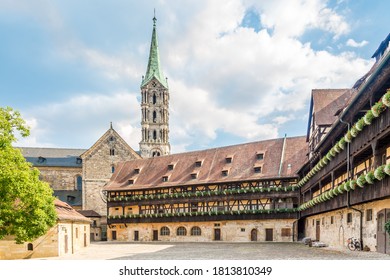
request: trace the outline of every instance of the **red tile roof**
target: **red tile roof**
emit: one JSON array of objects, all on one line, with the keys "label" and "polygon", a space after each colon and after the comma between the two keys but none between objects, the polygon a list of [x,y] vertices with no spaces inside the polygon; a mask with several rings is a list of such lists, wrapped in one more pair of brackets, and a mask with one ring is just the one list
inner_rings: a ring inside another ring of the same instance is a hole
[{"label": "red tile roof", "polygon": [[[110,181],[105,188],[105,190],[126,190],[189,185],[248,180],[272,178],[277,178],[281,161],[284,138],[275,139],[217,148],[144,159],[135,160],[119,163]],[[292,137],[286,139],[284,158],[282,163],[281,174],[282,177],[292,177],[296,175],[296,171],[303,165],[307,157],[307,144],[304,137]],[[261,173],[256,173],[253,168],[261,165]],[[261,160],[257,159],[257,153],[264,153],[264,158]],[[167,166],[175,162],[173,170],[169,170]],[[227,169],[228,173],[227,176],[223,176],[222,171]],[[231,163],[226,162],[226,157],[232,157]],[[201,165],[199,168],[195,163],[201,160]],[[196,179],[192,178],[191,174],[197,173]],[[162,177],[168,177],[168,180],[164,182]],[[136,168],[140,170],[139,174],[135,173]],[[132,184],[128,183],[132,180]]]},{"label": "red tile roof", "polygon": [[92,221],[79,213],[68,204],[58,199],[55,199],[54,203],[56,208],[57,216],[59,221],[75,221],[89,223]]}]

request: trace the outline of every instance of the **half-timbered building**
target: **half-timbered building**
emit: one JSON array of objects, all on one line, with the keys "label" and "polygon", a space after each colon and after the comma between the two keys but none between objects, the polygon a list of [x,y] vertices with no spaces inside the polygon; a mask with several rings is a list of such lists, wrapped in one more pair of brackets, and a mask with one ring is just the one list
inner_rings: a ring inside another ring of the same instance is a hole
[{"label": "half-timbered building", "polygon": [[299,190],[295,187],[297,180],[296,170],[304,163],[307,152],[305,137],[295,137],[270,140],[205,150],[139,160],[128,161],[119,164],[110,182],[105,188],[107,192],[108,220],[108,240],[143,241],[161,240],[166,241],[211,241],[215,240],[234,241],[292,241],[297,239],[296,224],[298,214],[296,210],[299,204]]},{"label": "half-timbered building", "polygon": [[382,43],[373,56],[376,61],[371,70],[355,84],[353,88],[348,90],[328,91],[313,91],[307,139],[309,144],[309,160],[299,171],[301,179],[298,183],[301,193],[300,218],[299,227],[301,236],[309,236],[313,239],[322,241],[327,244],[338,247],[345,247],[348,238],[353,237],[362,240],[362,248],[390,254],[390,239],[384,228],[384,223],[390,219],[390,108],[390,71],[389,36]]}]

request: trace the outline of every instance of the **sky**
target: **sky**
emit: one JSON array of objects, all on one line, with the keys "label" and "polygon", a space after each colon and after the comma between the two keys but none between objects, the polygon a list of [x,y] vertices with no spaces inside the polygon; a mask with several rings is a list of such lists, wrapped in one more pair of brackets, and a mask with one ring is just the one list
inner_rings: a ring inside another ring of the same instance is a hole
[{"label": "sky", "polygon": [[72,148],[88,149],[109,129],[111,121],[115,130],[137,151],[141,137],[140,85],[147,66],[155,8],[161,65],[169,84],[170,96],[170,140],[172,153],[197,150],[288,136],[306,135],[311,90],[322,88],[349,88],[370,69],[374,62],[371,56],[390,31],[389,1],[336,0],[332,1],[316,0],[152,0],[145,1],[127,0],[100,1],[96,0],[34,0],[0,0],[0,107],[9,106],[20,112],[31,129],[31,136],[17,141],[16,146]]}]

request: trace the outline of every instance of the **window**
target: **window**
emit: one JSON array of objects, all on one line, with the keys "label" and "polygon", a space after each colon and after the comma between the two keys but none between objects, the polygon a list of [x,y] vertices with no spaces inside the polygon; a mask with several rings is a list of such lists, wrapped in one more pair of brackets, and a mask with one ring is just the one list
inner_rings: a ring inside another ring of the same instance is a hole
[{"label": "window", "polygon": [[202,165],[202,161],[196,161],[195,163],[195,167],[201,167]]},{"label": "window", "polygon": [[110,156],[114,156],[115,154],[115,149],[111,148],[110,151]]},{"label": "window", "polygon": [[215,223],[214,226],[215,227],[220,227],[220,224],[219,223]]},{"label": "window", "polygon": [[174,164],[169,164],[168,166],[168,170],[173,170],[174,168]]},{"label": "window", "polygon": [[323,217],[321,221],[321,222],[324,227],[325,223],[325,218]]},{"label": "window", "polygon": [[170,235],[170,231],[168,227],[164,226],[160,229],[160,235],[163,236],[168,236]]},{"label": "window", "polygon": [[245,232],[245,228],[241,228],[241,232]]},{"label": "window", "polygon": [[196,179],[197,177],[197,173],[192,173],[191,175],[191,179]]},{"label": "window", "polygon": [[80,191],[82,190],[82,176],[78,175],[76,178],[76,189]]},{"label": "window", "polygon": [[156,123],[157,121],[157,115],[156,111],[153,111],[153,123]]},{"label": "window", "polygon": [[163,176],[162,179],[163,182],[167,182],[168,180],[168,176]]},{"label": "window", "polygon": [[75,233],[77,239],[78,237],[78,228],[74,229],[76,230]]},{"label": "window", "polygon": [[291,228],[282,228],[281,231],[281,236],[283,237],[287,237],[291,236]]},{"label": "window", "polygon": [[75,199],[75,197],[70,195],[68,195],[67,198],[67,202],[71,204],[74,203]]},{"label": "window", "polygon": [[264,154],[262,153],[257,153],[256,156],[257,160],[263,160],[264,158]]},{"label": "window", "polygon": [[177,230],[177,236],[185,236],[187,233],[187,231],[185,227],[178,227]]},{"label": "window", "polygon": [[191,228],[191,236],[200,236],[201,234],[201,229],[199,227],[195,226]]},{"label": "window", "polygon": [[366,212],[366,221],[372,221],[372,209],[367,209]]},{"label": "window", "polygon": [[81,164],[82,163],[82,159],[81,158],[77,158],[76,161],[77,164]]},{"label": "window", "polygon": [[114,173],[115,171],[115,166],[113,164],[111,167],[111,173]]},{"label": "window", "polygon": [[257,173],[261,173],[261,167],[260,166],[256,166],[255,168],[254,166],[254,172]]},{"label": "window", "polygon": [[129,185],[133,185],[134,183],[134,179],[129,179],[128,182]]},{"label": "window", "polygon": [[28,251],[33,251],[33,244],[32,243],[28,243],[27,248]]},{"label": "window", "polygon": [[44,163],[46,160],[46,158],[39,156],[38,161],[38,163]]},{"label": "window", "polygon": [[134,173],[137,174],[141,173],[140,172],[140,170],[141,169],[138,168],[134,169]]},{"label": "window", "polygon": [[225,158],[226,163],[231,163],[232,161],[232,157],[230,156]]},{"label": "window", "polygon": [[334,216],[331,216],[331,224],[334,224]]},{"label": "window", "polygon": [[155,129],[153,132],[153,139],[156,140],[157,138],[157,132]]},{"label": "window", "polygon": [[157,99],[156,94],[153,94],[153,96],[152,101],[153,99],[153,104],[156,104],[157,103]]},{"label": "window", "polygon": [[222,176],[228,176],[228,170],[222,170],[222,174],[221,172]]},{"label": "window", "polygon": [[347,223],[352,223],[352,213],[347,213]]}]

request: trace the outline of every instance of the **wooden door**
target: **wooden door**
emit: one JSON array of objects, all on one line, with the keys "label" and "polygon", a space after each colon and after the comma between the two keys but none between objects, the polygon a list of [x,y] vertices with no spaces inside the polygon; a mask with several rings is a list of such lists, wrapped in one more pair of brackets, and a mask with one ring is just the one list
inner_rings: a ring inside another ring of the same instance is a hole
[{"label": "wooden door", "polygon": [[214,229],[214,240],[216,241],[220,241],[221,239],[221,230],[219,229]]},{"label": "wooden door", "polygon": [[257,231],[258,233],[257,229],[252,229],[251,234],[251,241],[257,241]]},{"label": "wooden door", "polygon": [[316,240],[319,241],[320,241],[320,220],[316,220]]},{"label": "wooden door", "polygon": [[134,241],[139,241],[139,231],[134,231]]},{"label": "wooden door", "polygon": [[377,251],[385,254],[390,253],[390,238],[389,234],[385,231],[385,223],[390,220],[390,209],[384,209],[380,211],[379,211],[377,215]]},{"label": "wooden door", "polygon": [[158,241],[158,230],[153,230],[153,239],[151,240],[155,241]]},{"label": "wooden door", "polygon": [[117,232],[116,231],[112,231],[112,240],[116,240],[117,238]]},{"label": "wooden door", "polygon": [[273,241],[273,230],[272,228],[270,229],[265,229],[266,236],[265,241]]},{"label": "wooden door", "polygon": [[64,238],[64,248],[65,246],[64,250],[65,248],[65,254],[68,253],[68,235],[65,235]]}]

